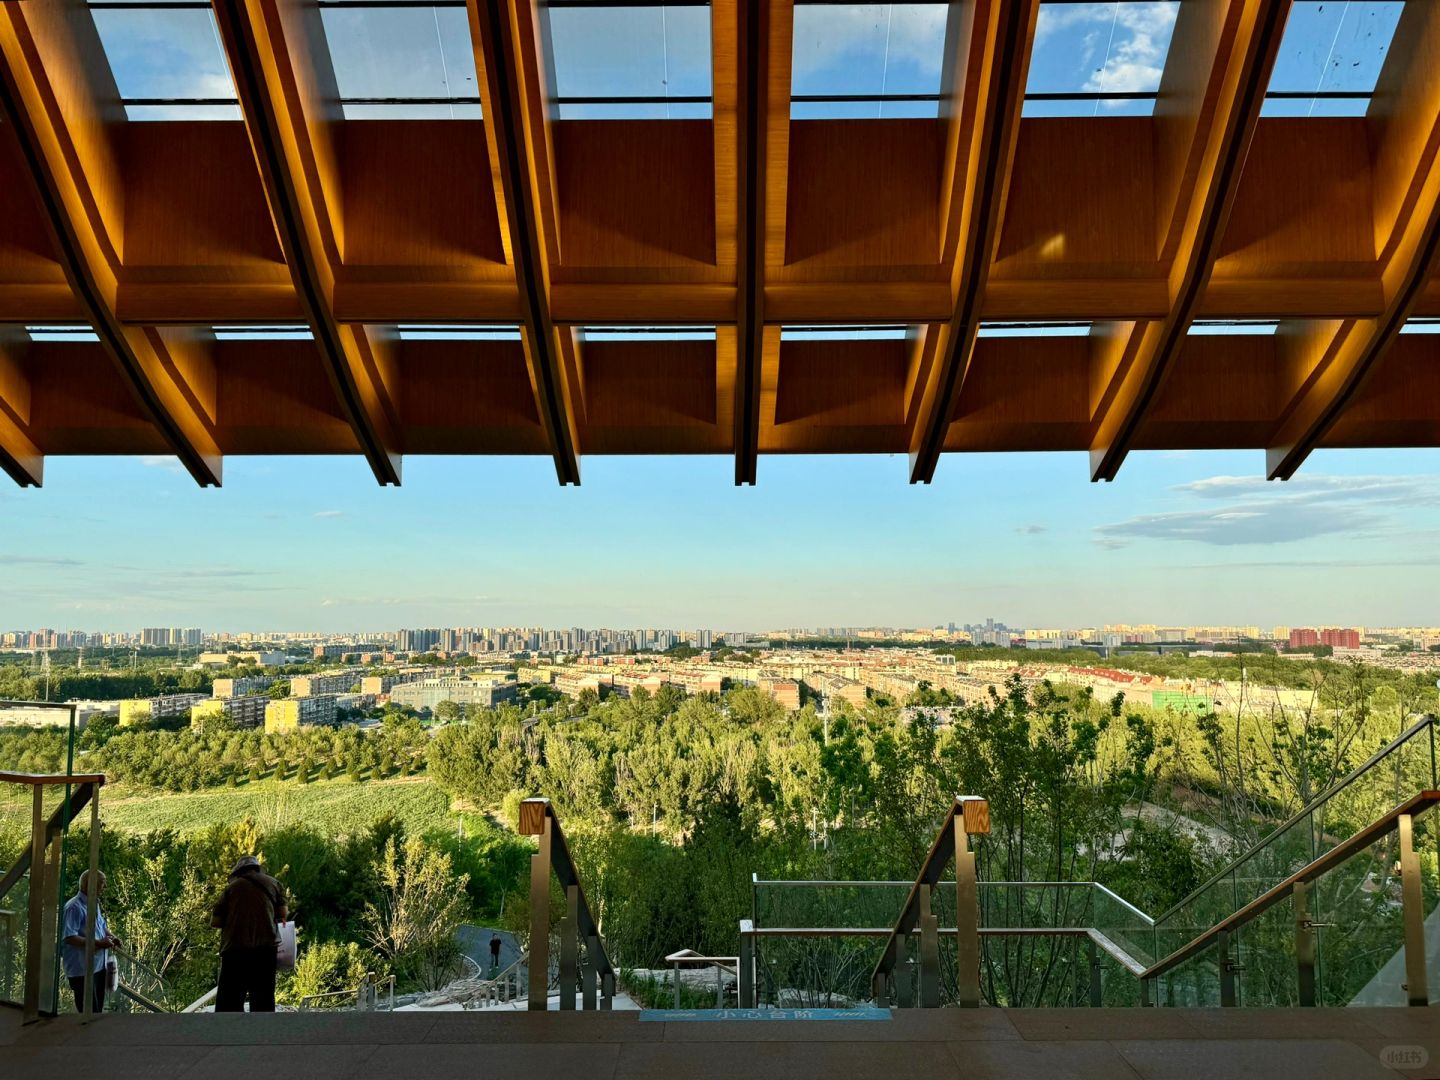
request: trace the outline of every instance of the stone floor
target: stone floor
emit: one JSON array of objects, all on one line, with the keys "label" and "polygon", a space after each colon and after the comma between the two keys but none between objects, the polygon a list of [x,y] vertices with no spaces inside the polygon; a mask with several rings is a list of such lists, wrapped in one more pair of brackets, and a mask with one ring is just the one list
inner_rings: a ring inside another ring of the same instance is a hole
[{"label": "stone floor", "polygon": [[497,1013],[151,1016],[106,1015],[84,1026],[73,1016],[21,1028],[16,1013],[0,1009],[0,1077],[9,1080],[89,1075],[110,1080],[345,1078],[488,1078],[636,1080],[841,1080],[945,1077],[954,1080],[1205,1080],[1234,1077],[1262,1080],[1362,1080],[1400,1076],[1440,1079],[1440,1006],[1428,1009],[1250,1010],[908,1010],[876,1022],[763,1021],[643,1023],[637,1013]]}]

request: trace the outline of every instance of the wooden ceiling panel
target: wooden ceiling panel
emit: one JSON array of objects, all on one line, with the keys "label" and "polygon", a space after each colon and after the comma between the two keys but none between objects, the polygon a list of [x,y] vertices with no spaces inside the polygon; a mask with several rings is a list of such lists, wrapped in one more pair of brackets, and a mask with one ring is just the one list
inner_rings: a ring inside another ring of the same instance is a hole
[{"label": "wooden ceiling panel", "polygon": [[522,346],[519,342],[432,341],[398,343],[397,363],[402,384],[401,421],[406,453],[490,453],[535,454],[548,452],[546,438],[535,408]]},{"label": "wooden ceiling panel", "polygon": [[343,261],[346,267],[367,266],[447,268],[463,280],[509,280],[493,190],[476,179],[487,177],[490,169],[481,120],[349,120],[337,125],[336,137],[342,161],[343,205]]},{"label": "wooden ceiling panel", "polygon": [[359,444],[337,399],[323,361],[313,341],[279,340],[275,341],[215,341],[212,352],[217,382],[218,440],[226,454],[292,453],[359,453]]},{"label": "wooden ceiling panel", "polygon": [[1260,119],[1215,266],[1216,277],[1265,279],[1278,276],[1333,277],[1378,276],[1371,212],[1373,199],[1366,119],[1362,117],[1265,117]]},{"label": "wooden ceiling panel", "polygon": [[1394,344],[1377,364],[1373,375],[1357,393],[1321,442],[1324,447],[1432,447],[1440,445],[1440,336],[1425,334],[1399,335]]},{"label": "wooden ceiling panel", "polygon": [[582,429],[583,444],[599,453],[721,452],[729,449],[731,433],[719,427],[716,360],[717,351],[715,342],[673,340],[608,342],[582,340],[579,345],[586,413]]},{"label": "wooden ceiling panel", "polygon": [[1136,449],[1191,449],[1263,446],[1281,411],[1283,376],[1274,335],[1188,335],[1171,374],[1136,437]]},{"label": "wooden ceiling panel", "polygon": [[[1153,120],[1149,117],[1107,117],[1082,126],[1070,118],[1024,118],[1020,123],[1012,183],[992,279],[1001,281],[1019,277],[1062,278],[1070,276],[1140,277],[1163,278],[1163,267],[1158,263],[1154,229]],[[1125,162],[1125,169],[1115,169],[1115,162]]]},{"label": "wooden ceiling panel", "polygon": [[940,277],[938,208],[944,128],[938,120],[850,120],[792,120],[789,125],[789,174],[784,271],[770,273],[771,281],[799,281],[900,278],[932,278]]},{"label": "wooden ceiling panel", "polygon": [[1088,337],[1024,338],[978,338],[969,372],[953,413],[946,437],[945,450],[1084,450],[1090,427],[1089,395],[1091,346]]},{"label": "wooden ceiling panel", "polygon": [[31,343],[21,363],[30,385],[30,436],[45,455],[107,454],[159,455],[172,453],[165,439],[138,404],[121,374],[103,347],[97,343]]},{"label": "wooden ceiling panel", "polygon": [[563,120],[552,123],[559,205],[559,261],[556,278],[569,281],[606,279],[581,272],[608,268],[625,269],[627,280],[716,280],[715,183],[714,144],[709,120]]},{"label": "wooden ceiling panel", "polygon": [[[122,278],[129,281],[132,268],[162,269],[176,285],[217,280],[239,282],[248,277],[288,282],[289,278],[243,122],[169,121],[165,122],[127,122],[118,126],[125,188],[125,239]],[[152,273],[136,280],[157,280]]]}]

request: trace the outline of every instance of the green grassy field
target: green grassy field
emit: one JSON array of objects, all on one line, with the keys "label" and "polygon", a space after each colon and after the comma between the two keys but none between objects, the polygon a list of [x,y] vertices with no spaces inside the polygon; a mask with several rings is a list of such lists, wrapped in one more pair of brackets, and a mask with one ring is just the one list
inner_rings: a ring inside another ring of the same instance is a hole
[{"label": "green grassy field", "polygon": [[[454,829],[458,815],[449,811],[449,798],[426,778],[355,782],[344,779],[301,784],[267,781],[181,794],[106,787],[101,803],[102,818],[108,828],[141,832],[169,828],[187,832],[249,817],[265,831],[296,824],[309,825],[330,836],[346,836],[369,826],[378,818],[390,813],[404,821],[410,833],[421,833],[437,828]],[[0,807],[0,816],[28,819],[28,806],[7,799]]]}]

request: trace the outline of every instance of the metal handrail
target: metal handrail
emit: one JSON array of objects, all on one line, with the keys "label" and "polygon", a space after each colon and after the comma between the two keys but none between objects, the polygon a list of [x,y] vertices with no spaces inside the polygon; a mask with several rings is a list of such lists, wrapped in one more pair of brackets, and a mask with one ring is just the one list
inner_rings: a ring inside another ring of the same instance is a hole
[{"label": "metal handrail", "polygon": [[[894,933],[891,927],[757,927],[749,920],[740,920],[741,954],[737,971],[739,1004],[743,1008],[756,1006],[755,941],[762,938],[876,938],[889,937]],[[1095,948],[1109,956],[1133,976],[1141,977],[1146,966],[1101,931],[1093,927],[982,927],[976,931],[979,938],[1034,937],[1075,937],[1087,939]],[[959,937],[960,928],[936,926],[933,930],[937,937]],[[1092,1003],[1098,1005],[1099,985],[1092,980]]]},{"label": "metal handrail", "polygon": [[1165,911],[1154,917],[1153,923],[1158,927],[1217,882],[1228,876],[1281,836],[1288,830],[1338,794],[1425,729],[1430,729],[1432,738],[1432,785],[1440,781],[1434,774],[1435,761],[1433,756],[1436,721],[1435,716],[1425,716],[1377,751],[1364,762],[1308,803],[1293,815],[1277,826],[1261,840],[1236,858]]},{"label": "metal handrail", "polygon": [[200,997],[180,1011],[185,1014],[200,1012],[204,1007],[213,1003],[218,993],[218,986],[212,988]]},{"label": "metal handrail", "polygon": [[[1156,919],[1102,883],[1092,880],[1060,881],[996,881],[982,880],[977,883],[981,891],[992,888],[1086,888],[1103,894],[1124,908],[1148,926],[1153,926]],[[757,877],[752,881],[755,888],[766,886],[832,888],[869,887],[910,887],[914,882],[899,880],[857,880],[853,881],[837,880],[799,880],[761,879]]]},{"label": "metal handrail", "polygon": [[872,973],[872,986],[878,990],[891,974],[897,961],[899,940],[911,934],[923,918],[922,936],[934,928],[934,918],[929,911],[930,891],[941,879],[944,870],[953,857],[956,864],[957,920],[972,932],[960,936],[958,952],[961,991],[960,1003],[968,1008],[979,1006],[979,958],[978,939],[972,931],[978,928],[978,892],[973,853],[968,850],[968,835],[989,833],[989,803],[977,796],[957,796],[945,816]]},{"label": "metal handrail", "polygon": [[613,995],[617,972],[608,955],[581,883],[561,825],[548,798],[529,798],[522,801],[519,812],[518,833],[538,837],[539,851],[532,857],[530,901],[530,989],[527,1006],[534,1011],[547,1008],[550,876],[553,872],[566,896],[567,914],[560,927],[560,1009],[574,1009],[574,995],[581,980],[578,959],[578,946],[583,943],[589,964],[584,973],[583,1001],[586,1008],[595,1005],[596,979],[600,980],[601,1008],[608,1008]]},{"label": "metal handrail", "polygon": [[1426,790],[1418,793],[1371,823],[1344,842],[1331,849],[1219,922],[1140,973],[1140,978],[1149,979],[1162,975],[1202,951],[1224,934],[1233,932],[1293,893],[1297,884],[1307,885],[1400,827],[1402,818],[1415,818],[1440,802],[1440,790]]}]

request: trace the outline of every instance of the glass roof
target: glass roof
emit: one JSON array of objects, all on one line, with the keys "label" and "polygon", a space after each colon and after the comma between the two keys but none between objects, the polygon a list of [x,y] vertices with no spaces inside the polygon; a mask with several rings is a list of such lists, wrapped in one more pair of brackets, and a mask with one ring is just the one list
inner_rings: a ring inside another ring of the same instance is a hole
[{"label": "glass roof", "polygon": [[1065,322],[998,322],[982,323],[977,331],[977,338],[995,338],[1084,337],[1089,336],[1092,327],[1090,322],[1067,321]]},{"label": "glass roof", "polygon": [[48,324],[46,325],[26,325],[24,329],[31,340],[37,342],[98,342],[98,335],[91,326],[84,324]]},{"label": "glass roof", "polygon": [[239,324],[235,325],[217,325],[212,328],[216,341],[297,340],[311,340],[313,335],[310,326],[303,324]]},{"label": "glass roof", "polygon": [[1403,4],[1400,0],[1361,3],[1354,0],[1298,0],[1292,5],[1262,115],[1316,116],[1365,115],[1394,35]]},{"label": "glass roof", "polygon": [[830,118],[937,117],[948,5],[941,3],[880,4],[865,5],[800,3],[794,9],[791,116],[796,119]]},{"label": "glass roof", "polygon": [[1272,336],[1278,332],[1278,320],[1196,320],[1188,327],[1188,334],[1196,336]]},{"label": "glass roof", "polygon": [[633,341],[644,340],[653,341],[664,340],[715,341],[716,331],[713,326],[585,326],[580,329],[581,341]]},{"label": "glass roof", "polygon": [[1045,2],[1041,4],[1030,65],[1024,109],[1025,116],[1089,116],[1148,115],[1152,114],[1180,5],[1178,0],[1122,0],[1108,3]]},{"label": "glass roof", "polygon": [[207,6],[184,6],[159,2],[146,6],[91,4],[91,13],[129,120],[170,120],[243,119],[212,10]]},{"label": "glass roof", "polygon": [[904,340],[910,331],[910,327],[903,325],[798,325],[782,327],[781,340]]},{"label": "glass roof", "polygon": [[399,324],[396,328],[398,339],[406,341],[461,340],[466,341],[521,341],[521,333],[518,325],[462,324]]},{"label": "glass roof", "polygon": [[701,4],[623,6],[607,4],[551,3],[546,9],[549,26],[549,59],[556,115],[561,119],[664,119],[709,118],[712,114],[712,71],[709,5]]},{"label": "glass roof", "polygon": [[467,13],[463,6],[393,5],[355,5],[339,0],[322,3],[321,14],[345,119],[474,119],[480,117],[479,89]]}]

